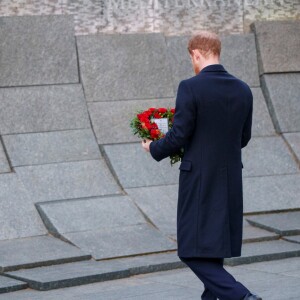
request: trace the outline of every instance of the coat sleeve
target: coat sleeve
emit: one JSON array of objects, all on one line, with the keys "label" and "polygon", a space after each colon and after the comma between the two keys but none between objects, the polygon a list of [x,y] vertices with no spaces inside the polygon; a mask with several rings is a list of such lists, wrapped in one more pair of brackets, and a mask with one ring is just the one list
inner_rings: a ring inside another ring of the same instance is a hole
[{"label": "coat sleeve", "polygon": [[252,119],[253,111],[253,96],[251,90],[250,91],[250,106],[248,114],[243,128],[241,143],[241,148],[245,147],[247,145],[251,138]]},{"label": "coat sleeve", "polygon": [[190,89],[185,81],[181,81],[179,85],[177,93],[175,110],[173,126],[167,133],[164,138],[150,143],[150,152],[152,156],[155,160],[159,161],[171,155],[178,153],[185,144],[192,134],[195,126],[196,114],[196,109],[195,100]]}]

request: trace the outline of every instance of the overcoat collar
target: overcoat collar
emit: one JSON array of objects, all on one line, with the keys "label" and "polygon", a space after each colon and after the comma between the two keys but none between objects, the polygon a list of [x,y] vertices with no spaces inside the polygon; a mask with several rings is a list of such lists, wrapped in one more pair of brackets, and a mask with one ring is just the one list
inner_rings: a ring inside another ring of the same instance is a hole
[{"label": "overcoat collar", "polygon": [[223,66],[224,65],[218,64],[211,64],[213,65],[209,65],[205,67],[201,70],[199,74],[205,72],[227,72]]}]

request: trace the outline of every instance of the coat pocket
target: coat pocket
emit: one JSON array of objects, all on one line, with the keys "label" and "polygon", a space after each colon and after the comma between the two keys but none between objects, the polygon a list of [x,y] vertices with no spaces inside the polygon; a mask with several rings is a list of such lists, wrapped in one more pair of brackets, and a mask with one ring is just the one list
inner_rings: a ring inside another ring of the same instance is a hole
[{"label": "coat pocket", "polygon": [[192,167],[192,162],[187,160],[183,160],[180,165],[179,168],[179,170],[186,171],[191,171]]}]

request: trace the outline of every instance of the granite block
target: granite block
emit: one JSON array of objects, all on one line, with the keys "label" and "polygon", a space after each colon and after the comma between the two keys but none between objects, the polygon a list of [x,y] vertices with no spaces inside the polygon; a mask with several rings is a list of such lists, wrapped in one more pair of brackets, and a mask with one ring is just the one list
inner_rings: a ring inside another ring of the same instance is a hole
[{"label": "granite block", "polygon": [[250,264],[256,262],[275,260],[293,257],[300,257],[300,245],[294,243],[290,243],[282,240],[275,240],[273,241],[268,241],[252,243],[246,243],[242,245],[242,255],[239,257],[227,258],[224,260],[224,264],[231,266],[243,264]]},{"label": "granite block", "polygon": [[28,284],[26,282],[17,280],[12,278],[9,278],[4,276],[0,276],[0,294],[5,293],[11,292],[27,288],[28,286]]},{"label": "granite block", "polygon": [[78,73],[76,49],[73,26],[73,16],[61,15],[49,15],[47,16],[17,16],[1,17],[0,36],[0,47],[1,51],[0,64],[1,71],[0,78],[0,87],[34,85],[72,83],[79,82]]},{"label": "granite block", "polygon": [[289,145],[290,145],[298,160],[299,162],[300,160],[300,132],[296,132],[294,133],[288,133],[284,134],[284,137],[287,141]]},{"label": "granite block", "polygon": [[238,78],[246,82],[249,86],[254,87],[260,86],[257,62],[257,57],[255,39],[253,34],[237,34],[235,35],[226,35],[221,37],[221,41],[222,47],[220,61],[224,66],[227,71]]},{"label": "granite block", "polygon": [[252,24],[252,29],[255,33],[258,51],[258,57],[260,74],[290,72],[296,72],[300,71],[300,55],[299,51],[300,45],[300,38],[299,34],[300,28],[300,21],[294,20],[277,21],[273,20],[274,21],[257,21]]},{"label": "granite block", "polygon": [[283,239],[290,242],[299,243],[300,245],[300,235],[293,235],[291,236],[284,236]]},{"label": "granite block", "polygon": [[38,209],[47,220],[46,224],[51,224],[51,228],[47,227],[51,231],[56,231],[62,234],[64,233],[71,232],[91,230],[97,230],[99,229],[133,225],[139,223],[145,223],[146,221],[141,213],[131,199],[126,196],[116,196],[112,197],[98,197],[87,199],[81,199],[61,201],[42,203],[37,204]]},{"label": "granite block", "polygon": [[173,250],[177,249],[177,244],[167,238],[160,232],[152,226],[147,224],[139,224],[135,225],[110,228],[104,228],[100,230],[94,230],[69,233],[65,233],[64,237],[84,251],[89,253],[97,260],[116,257],[120,257],[157,252]]},{"label": "granite block", "polygon": [[295,235],[300,234],[300,211],[289,212],[272,214],[259,215],[255,216],[247,217],[247,221],[254,226],[282,235]]},{"label": "granite block", "polygon": [[0,140],[0,173],[4,173],[12,171],[11,170],[7,157],[2,144],[1,139]]},{"label": "granite block", "polygon": [[175,99],[153,99],[151,100],[138,100],[118,101],[100,102],[88,103],[88,108],[91,118],[94,130],[99,144],[107,144],[122,143],[140,141],[138,137],[131,132],[130,123],[139,110],[143,111],[151,107],[175,107]]},{"label": "granite block", "polygon": [[94,160],[49,164],[32,166],[16,167],[15,170],[19,179],[21,180],[27,189],[31,193],[32,201],[36,203],[37,202],[53,200],[57,200],[105,195],[110,194],[118,194],[121,192],[119,187],[111,174],[104,161],[102,159],[98,160]]},{"label": "granite block", "polygon": [[300,117],[299,119],[300,111],[300,73],[290,73],[286,74],[267,74],[262,76],[262,88],[265,95],[266,99],[276,131],[281,132],[291,132],[300,131]]},{"label": "granite block", "polygon": [[279,235],[274,233],[251,225],[246,221],[246,223],[244,220],[243,233],[243,243],[259,242],[263,241],[267,241],[279,239]]},{"label": "granite block", "polygon": [[31,288],[38,290],[48,290],[86,284],[96,282],[119,279],[120,278],[140,274],[160,271],[184,267],[184,265],[179,259],[175,253],[164,253],[160,254],[153,254],[133,257],[96,261],[92,260],[69,263],[62,264],[15,271],[5,273],[5,275],[14,278],[18,278],[28,283]]},{"label": "granite block", "polygon": [[4,174],[0,174],[0,229],[0,240],[12,239],[37,235],[45,234],[47,231],[37,211],[32,202],[30,195],[15,173],[8,173]]},{"label": "granite block", "polygon": [[268,110],[264,96],[262,92],[261,88],[253,88],[251,89],[253,96],[253,110],[252,131],[252,136],[261,136],[274,135],[275,131],[273,123]]},{"label": "granite block", "polygon": [[32,268],[38,266],[42,266],[76,261],[90,259],[91,257],[87,252],[83,251],[72,245],[47,235],[38,236],[0,241],[0,270],[3,272],[17,270],[23,268]]},{"label": "granite block", "polygon": [[130,196],[148,218],[158,227],[160,231],[167,235],[175,237],[176,233],[176,218],[178,191],[178,185],[166,185],[164,186],[159,186],[145,187],[126,189],[126,193]]},{"label": "granite block", "polygon": [[291,174],[289,175],[261,176],[255,177],[248,177],[244,178],[243,188],[244,190],[244,212],[250,213],[251,212],[262,212],[283,210],[299,208],[300,206],[300,200],[299,196],[300,192],[300,174]]},{"label": "granite block", "polygon": [[0,89],[0,133],[5,134],[48,131],[59,130],[73,129],[90,128],[90,126],[87,109],[81,85],[76,84],[70,85],[57,85],[11,88],[4,88]]},{"label": "granite block", "polygon": [[154,160],[149,153],[146,153],[142,148],[140,143],[134,143],[130,144],[106,145],[104,148],[106,154],[121,184],[125,188],[161,185],[165,185],[178,183],[179,170],[178,169],[179,165],[178,163],[172,166],[170,164],[170,159],[168,158],[159,163]]},{"label": "granite block", "polygon": [[7,135],[3,135],[3,140],[11,161],[12,166],[19,166],[52,163],[97,159],[102,158],[92,130],[90,129],[83,129],[81,130],[72,130],[64,131],[46,132],[19,134]]},{"label": "granite block", "polygon": [[260,137],[252,138],[247,146],[242,151],[242,158],[244,167],[243,170],[243,174],[245,177],[252,176],[260,176],[282,174],[290,174],[299,172],[299,168],[283,139],[279,136],[274,136],[270,137]]},{"label": "granite block", "polygon": [[167,56],[165,40],[162,34],[151,33],[151,34],[103,35],[105,34],[82,36],[78,36],[77,41],[79,56],[80,71],[85,91],[87,101],[124,100],[159,98],[165,98],[174,96],[170,71],[167,62]]}]

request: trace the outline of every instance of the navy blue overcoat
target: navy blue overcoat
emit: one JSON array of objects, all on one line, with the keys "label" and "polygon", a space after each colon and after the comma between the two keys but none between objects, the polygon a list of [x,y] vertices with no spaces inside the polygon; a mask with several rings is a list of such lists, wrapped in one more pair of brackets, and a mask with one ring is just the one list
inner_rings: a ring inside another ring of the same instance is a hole
[{"label": "navy blue overcoat", "polygon": [[177,228],[178,256],[187,257],[232,257],[241,256],[243,212],[242,160],[241,153],[241,148],[245,147],[251,138],[251,133],[253,106],[253,98],[252,93],[248,85],[227,72],[221,64],[213,64],[202,69],[200,73],[193,77],[180,82],[177,93],[173,128],[160,140],[150,143],[150,153],[155,160],[159,161],[184,148],[184,156],[180,165],[179,188],[177,210]]}]

